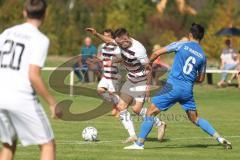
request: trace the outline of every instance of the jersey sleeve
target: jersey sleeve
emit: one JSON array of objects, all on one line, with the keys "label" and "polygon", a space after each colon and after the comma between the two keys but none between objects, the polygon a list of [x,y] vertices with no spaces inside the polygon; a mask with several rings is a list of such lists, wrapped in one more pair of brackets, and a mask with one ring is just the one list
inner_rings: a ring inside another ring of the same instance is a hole
[{"label": "jersey sleeve", "polygon": [[184,43],[185,43],[187,42],[183,42],[177,41],[179,42],[174,42],[166,46],[165,47],[168,53],[172,52],[176,52],[182,47]]},{"label": "jersey sleeve", "polygon": [[48,53],[49,45],[50,44],[49,39],[45,38],[47,39],[41,41],[41,43],[37,42],[38,41],[33,41],[31,45],[32,45],[31,49],[30,64],[33,64],[38,66],[42,68],[43,67]]},{"label": "jersey sleeve", "polygon": [[121,56],[121,50],[117,45],[116,51],[115,49],[115,54],[118,59],[119,59],[123,58]]},{"label": "jersey sleeve", "polygon": [[149,58],[148,60],[147,52],[144,46],[140,45],[142,46],[139,46],[138,51],[135,53],[137,53],[137,57],[141,64],[145,64],[149,63]]}]

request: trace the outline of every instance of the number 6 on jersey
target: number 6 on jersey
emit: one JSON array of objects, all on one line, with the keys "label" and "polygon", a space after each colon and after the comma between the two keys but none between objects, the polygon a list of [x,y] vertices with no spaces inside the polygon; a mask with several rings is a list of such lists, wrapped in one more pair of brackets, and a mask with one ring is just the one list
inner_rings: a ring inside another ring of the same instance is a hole
[{"label": "number 6 on jersey", "polygon": [[196,62],[196,59],[194,57],[190,56],[191,57],[187,57],[189,58],[187,59],[183,68],[183,72],[187,75],[189,75],[191,72],[193,68],[193,66]]}]

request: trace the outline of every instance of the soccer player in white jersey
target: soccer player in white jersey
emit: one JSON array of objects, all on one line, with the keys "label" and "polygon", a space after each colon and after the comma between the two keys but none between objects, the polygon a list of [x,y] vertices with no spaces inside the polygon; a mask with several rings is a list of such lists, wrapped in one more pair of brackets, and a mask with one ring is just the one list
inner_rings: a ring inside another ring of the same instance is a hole
[{"label": "soccer player in white jersey", "polygon": [[[119,101],[119,97],[116,92],[120,91],[119,90],[119,82],[121,78],[121,77],[118,70],[118,64],[116,63],[111,63],[111,61],[120,57],[121,56],[121,52],[120,48],[116,45],[107,43],[103,43],[101,46],[101,50],[100,51],[101,57],[97,58],[103,63],[103,75],[98,85],[97,90],[99,95],[104,99],[108,101],[113,103],[113,106],[112,115],[117,117],[119,114],[119,112],[117,108],[117,105]],[[105,29],[102,35],[112,38],[114,32],[110,29]]]},{"label": "soccer player in white jersey", "polygon": [[0,98],[0,140],[3,144],[0,156],[0,160],[12,160],[16,150],[17,140],[19,140],[23,146],[34,145],[39,145],[41,154],[40,155],[40,160],[55,160],[55,145],[53,132],[47,117],[35,94],[35,90],[49,105],[53,118],[57,117],[56,104],[55,98],[50,94],[43,81],[41,78],[41,69],[43,66],[48,52],[49,40],[45,35],[38,30],[38,27],[42,24],[47,7],[46,0],[27,0],[24,9],[24,16],[26,19],[26,23],[11,27],[5,30],[0,36]]},{"label": "soccer player in white jersey", "polygon": [[[107,43],[112,43],[118,45],[121,49],[121,60],[124,66],[128,72],[127,77],[127,81],[123,85],[121,89],[120,101],[117,106],[120,112],[120,119],[123,125],[128,132],[129,136],[125,142],[125,143],[132,142],[136,140],[136,135],[132,119],[130,114],[128,110],[129,105],[133,104],[132,110],[138,115],[145,117],[146,113],[146,108],[143,108],[145,98],[147,89],[147,73],[144,65],[148,63],[148,59],[145,47],[141,43],[134,39],[130,37],[126,29],[122,28],[117,29],[114,34],[114,39],[102,35],[92,28],[88,28],[85,30],[98,37]],[[166,125],[163,121],[162,123],[156,116],[155,120],[155,124],[158,128],[158,140],[162,140],[165,131]]]}]

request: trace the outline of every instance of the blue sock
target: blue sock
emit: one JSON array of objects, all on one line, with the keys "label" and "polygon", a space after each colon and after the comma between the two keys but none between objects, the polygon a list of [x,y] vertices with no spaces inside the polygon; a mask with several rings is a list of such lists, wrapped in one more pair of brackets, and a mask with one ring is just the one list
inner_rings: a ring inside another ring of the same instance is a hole
[{"label": "blue sock", "polygon": [[217,132],[216,131],[208,121],[202,118],[199,118],[196,124],[207,133],[212,136],[215,136],[213,135]]},{"label": "blue sock", "polygon": [[[145,140],[147,136],[150,132],[153,127],[154,123],[154,117],[152,116],[146,116],[144,119],[143,123],[142,121],[139,137],[140,139]],[[142,145],[144,144],[138,141],[137,143],[138,145]]]}]

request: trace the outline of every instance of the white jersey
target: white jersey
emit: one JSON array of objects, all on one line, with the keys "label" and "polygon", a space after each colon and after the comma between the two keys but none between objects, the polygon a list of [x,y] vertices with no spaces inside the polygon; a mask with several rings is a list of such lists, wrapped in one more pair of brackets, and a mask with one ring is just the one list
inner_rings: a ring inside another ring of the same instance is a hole
[{"label": "white jersey", "polygon": [[103,75],[106,79],[117,80],[118,80],[120,76],[118,70],[118,64],[116,63],[111,64],[113,65],[109,65],[109,61],[113,61],[111,60],[121,57],[121,52],[120,48],[116,45],[107,44],[103,44],[101,51],[102,56],[101,57],[101,58],[103,62]]},{"label": "white jersey", "polygon": [[35,99],[35,93],[32,87],[30,82],[28,73],[30,64],[36,65],[40,67],[43,67],[48,51],[49,43],[49,39],[43,34],[35,27],[29,23],[23,23],[25,24],[18,25],[5,30],[0,36],[0,93],[0,97],[8,101],[12,98],[23,99]]},{"label": "white jersey", "polygon": [[134,39],[132,39],[132,45],[130,48],[126,49],[122,49],[121,55],[123,59],[125,68],[128,72],[127,76],[130,81],[134,83],[136,83],[147,80],[147,76],[145,71],[145,67],[144,65],[149,62],[149,60],[147,56],[146,50],[145,48],[141,43]]}]

